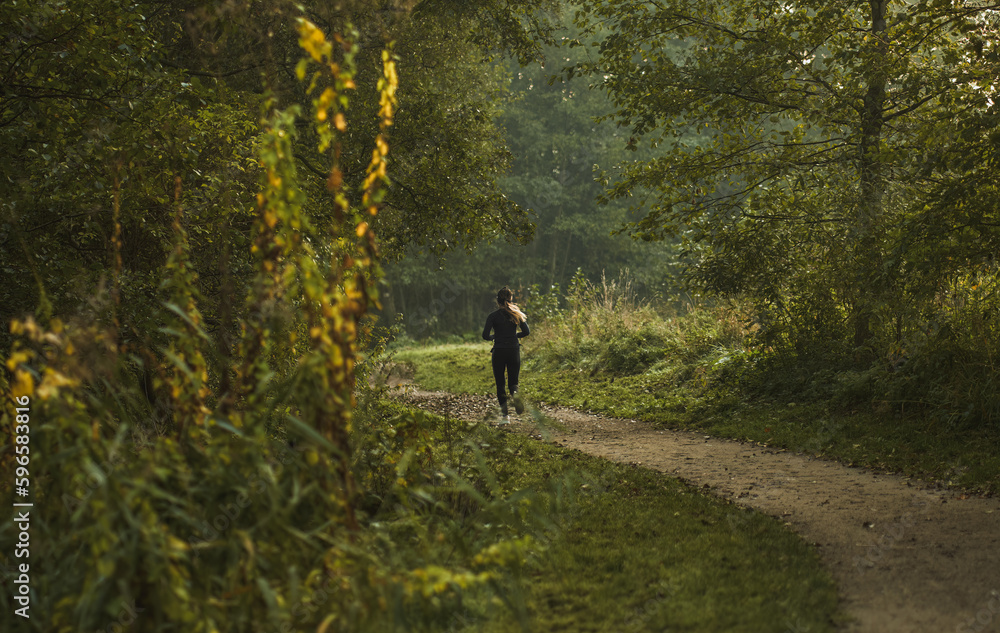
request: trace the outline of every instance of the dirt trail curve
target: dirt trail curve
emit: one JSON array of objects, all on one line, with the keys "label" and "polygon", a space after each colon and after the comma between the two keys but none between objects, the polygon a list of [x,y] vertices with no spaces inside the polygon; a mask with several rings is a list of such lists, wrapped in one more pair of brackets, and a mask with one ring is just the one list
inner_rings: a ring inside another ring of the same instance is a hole
[{"label": "dirt trail curve", "polygon": [[[844,628],[845,633],[1000,633],[1000,499],[971,497],[952,491],[933,490],[921,482],[894,475],[881,474],[754,444],[716,439],[690,432],[659,430],[639,421],[606,418],[569,409],[545,406],[542,411],[565,427],[551,438],[560,445],[616,461],[641,464],[711,490],[716,495],[781,518],[808,542],[813,543],[839,585],[843,607],[853,621]],[[492,398],[408,389],[398,397],[423,408],[465,419],[484,419],[492,405]],[[531,431],[533,427],[525,414],[521,422],[513,415],[512,431]],[[777,633],[804,633],[786,625]]]}]

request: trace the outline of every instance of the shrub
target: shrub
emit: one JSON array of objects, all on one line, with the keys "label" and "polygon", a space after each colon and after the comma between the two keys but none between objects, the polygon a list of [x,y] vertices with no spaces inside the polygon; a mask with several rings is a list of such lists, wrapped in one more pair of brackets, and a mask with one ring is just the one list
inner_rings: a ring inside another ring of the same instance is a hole
[{"label": "shrub", "polygon": [[[124,344],[114,289],[102,314],[83,315],[70,323],[24,321],[13,324],[16,341],[1,384],[7,397],[0,427],[29,439],[31,503],[30,619],[17,620],[23,631],[94,631],[132,624],[145,631],[346,631],[441,630],[469,588],[495,585],[532,543],[516,530],[524,524],[523,504],[475,484],[492,480],[479,460],[464,457],[476,479],[449,474],[454,464],[431,448],[426,420],[416,415],[355,408],[359,356],[358,341],[379,273],[374,237],[367,223],[384,188],[387,143],[379,134],[359,208],[351,206],[337,179],[330,179],[335,201],[334,245],[322,255],[311,245],[325,243],[308,212],[293,160],[298,106],[281,110],[272,101],[258,154],[266,176],[259,196],[253,253],[257,270],[246,304],[232,306],[240,337],[234,347],[214,340],[203,324],[180,203],[175,204],[174,248],[160,276],[165,308],[152,319],[162,324],[163,347]],[[325,86],[312,117],[324,149],[337,141],[333,126],[346,99],[326,99],[352,86],[354,45],[340,35],[331,41],[311,23],[300,19],[301,45],[328,74],[317,73],[313,85]],[[381,92],[382,131],[391,121],[396,83],[393,56],[386,50]],[[11,482],[19,465],[9,445],[0,452],[0,473]],[[9,630],[17,606],[8,591],[0,597],[4,630]],[[12,520],[0,525],[5,544],[16,532]],[[298,65],[302,77],[311,61]]]}]

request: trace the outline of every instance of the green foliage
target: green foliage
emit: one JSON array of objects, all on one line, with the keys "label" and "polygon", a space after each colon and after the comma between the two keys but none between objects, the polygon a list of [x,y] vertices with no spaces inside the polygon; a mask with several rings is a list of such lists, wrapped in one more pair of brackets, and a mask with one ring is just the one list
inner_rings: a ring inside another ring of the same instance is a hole
[{"label": "green foliage", "polygon": [[471,42],[483,27],[482,19],[489,19],[486,9],[477,19],[475,12],[446,3],[426,2],[397,26],[395,50],[400,55],[401,93],[394,133],[395,142],[392,185],[387,192],[384,206],[375,224],[388,257],[396,259],[408,249],[420,247],[437,255],[456,249],[471,250],[479,242],[501,233],[523,240],[533,228],[525,212],[505,196],[497,180],[510,164],[510,153],[496,121],[506,91],[499,67],[483,60],[482,50]]},{"label": "green foliage", "polygon": [[[513,99],[501,120],[515,161],[511,172],[503,181],[504,189],[510,197],[535,214],[537,227],[534,239],[520,258],[511,254],[510,259],[525,260],[508,276],[524,284],[537,283],[544,288],[567,283],[577,269],[590,279],[597,280],[604,270],[612,271],[632,267],[634,277],[652,290],[670,287],[663,261],[669,249],[662,245],[644,248],[621,235],[611,235],[625,222],[634,218],[624,203],[600,206],[595,203],[601,191],[600,180],[626,157],[626,140],[621,129],[609,122],[594,120],[611,106],[606,95],[588,85],[584,77],[570,78],[552,76],[552,66],[579,62],[586,59],[581,51],[551,46],[546,51],[546,67],[508,68]],[[561,31],[564,40],[580,34],[567,19]]]},{"label": "green foliage", "polygon": [[555,284],[544,290],[537,284],[531,284],[527,290],[526,297],[520,301],[520,307],[539,321],[547,321],[559,318],[562,312],[560,306],[562,299],[562,293],[559,285]]},{"label": "green foliage", "polygon": [[698,287],[752,302],[763,342],[803,356],[827,348],[835,360],[883,361],[900,343],[935,322],[943,291],[957,278],[989,274],[997,237],[997,203],[972,190],[994,191],[996,160],[982,151],[995,133],[985,123],[996,119],[996,17],[988,7],[931,2],[839,4],[805,1],[772,6],[739,1],[705,7],[681,0],[656,4],[591,0],[576,15],[586,35],[569,46],[587,46],[586,33],[595,35],[594,58],[567,65],[566,77],[584,73],[607,90],[614,104],[607,116],[632,130],[631,147],[649,146],[654,155],[623,164],[623,172],[609,183],[605,198],[612,201],[639,195],[642,217],[628,226],[633,235],[650,241],[681,236],[693,264],[687,277]]},{"label": "green foliage", "polygon": [[[975,289],[983,294],[979,302],[956,302],[935,327],[898,348],[892,363],[859,369],[848,355],[836,362],[829,350],[796,356],[783,347],[764,345],[753,331],[757,326],[736,307],[693,308],[683,315],[663,317],[648,306],[608,311],[609,299],[588,294],[583,284],[566,301],[576,308],[535,326],[526,344],[522,389],[536,399],[585,408],[627,418],[637,418],[827,456],[880,469],[888,469],[990,491],[998,490],[996,444],[995,323],[984,308],[996,293],[985,283]],[[422,363],[435,366],[434,377],[440,384],[457,358],[430,351]]]},{"label": "green foliage", "polygon": [[[44,334],[39,351],[45,355],[48,379],[35,391],[48,397],[32,405],[33,502],[46,511],[33,516],[32,580],[37,595],[32,602],[34,630],[91,630],[109,627],[125,607],[139,608],[141,625],[156,631],[183,621],[190,630],[268,631],[316,626],[325,620],[342,630],[436,630],[445,625],[466,590],[505,578],[498,568],[525,555],[532,542],[523,538],[537,517],[526,505],[525,495],[483,484],[494,480],[477,447],[487,444],[483,428],[460,430],[470,441],[430,439],[431,419],[398,410],[369,412],[369,429],[378,429],[378,441],[360,430],[355,435],[355,469],[366,490],[360,509],[365,528],[348,534],[343,531],[344,499],[330,493],[327,484],[337,473],[315,457],[316,432],[288,424],[289,436],[302,435],[293,448],[262,429],[269,412],[244,416],[242,433],[220,419],[192,445],[169,433],[158,437],[134,422],[155,415],[140,386],[112,376],[89,376],[97,388],[82,390],[67,384],[69,377],[52,371],[59,361],[67,371],[115,371],[114,364],[95,362],[115,352],[100,332],[78,330],[75,350],[66,354],[73,340],[66,332]],[[381,482],[368,477],[372,463],[382,472]],[[42,333],[30,323],[24,327],[33,338]],[[2,533],[14,532],[8,520]]]},{"label": "green foliage", "polygon": [[493,53],[505,53],[513,55],[523,65],[540,57],[542,45],[551,43],[554,27],[550,19],[550,13],[561,9],[561,3],[556,0],[508,0],[503,2],[488,0],[472,4],[458,0],[422,0],[417,3],[416,12],[418,16],[429,14],[455,17],[460,21],[473,19],[476,25],[468,35],[469,39],[480,47]]},{"label": "green foliage", "polygon": [[[249,233],[253,217],[251,202],[259,174],[254,148],[260,99],[255,95],[236,96],[225,87],[188,76],[166,63],[180,35],[180,20],[173,21],[174,8],[168,6],[154,12],[143,2],[127,6],[96,0],[88,3],[5,3],[3,23],[20,25],[19,32],[4,40],[4,85],[12,87],[4,94],[0,133],[0,148],[11,159],[3,164],[0,218],[5,246],[24,255],[6,266],[3,304],[4,349],[10,345],[5,333],[11,317],[31,313],[42,296],[49,301],[48,313],[66,317],[87,304],[93,286],[113,274],[119,277],[114,283],[126,340],[155,335],[150,310],[157,306],[158,270],[171,249],[175,177],[182,178],[181,203],[186,209],[188,236],[194,243],[192,265],[216,283],[218,261],[205,255],[225,247],[242,247],[239,231]],[[248,273],[247,258],[226,263],[234,273]],[[206,298],[206,313],[216,316],[215,302]]]},{"label": "green foliage", "polygon": [[[316,25],[300,17],[296,23],[306,58],[298,67],[302,77],[318,67],[307,93],[319,92],[306,118],[298,104],[284,106],[269,91],[255,149],[261,177],[251,238],[244,242],[253,273],[241,303],[231,286],[217,306],[236,325],[234,341],[213,337],[207,327],[181,177],[173,178],[171,249],[150,278],[158,282],[164,308],[144,316],[161,327],[157,335],[121,324],[122,307],[137,308],[120,290],[125,286],[119,223],[126,168],[112,180],[111,289],[89,314],[39,325],[33,318],[12,321],[13,346],[3,379],[5,402],[0,425],[13,437],[15,403],[30,409],[30,499],[40,511],[32,511],[31,619],[17,624],[34,631],[102,630],[119,625],[123,612],[145,630],[235,631],[308,630],[440,630],[471,588],[497,585],[533,545],[527,534],[533,515],[521,496],[502,491],[475,447],[434,454],[425,417],[411,414],[374,414],[362,432],[354,429],[358,344],[379,272],[371,225],[388,182],[386,135],[395,110],[396,68],[392,51],[384,50],[378,83],[379,123],[359,195],[331,181],[333,214],[315,217],[297,163],[300,127],[310,126],[331,147],[335,174],[341,141],[349,137],[344,115],[354,83],[356,43],[338,34],[329,39]],[[0,449],[0,472],[12,479],[15,465],[12,444]],[[6,630],[16,616],[10,593],[0,598]],[[5,518],[0,533],[6,546],[16,534],[14,522]]]},{"label": "green foliage", "polygon": [[893,353],[875,373],[875,398],[902,410],[923,410],[962,429],[978,426],[994,429],[1000,419],[1000,389],[996,362],[1000,349],[999,324],[996,317],[997,293],[997,277],[992,273],[958,279],[942,299],[940,308],[931,314],[926,329],[912,333],[893,347]]},{"label": "green foliage", "polygon": [[[480,218],[471,235],[483,235],[489,240],[470,253],[423,254],[411,247],[400,260],[387,265],[386,314],[403,314],[406,334],[419,340],[455,333],[475,332],[492,309],[490,295],[505,284],[515,289],[521,302],[531,295],[560,296],[551,292],[554,286],[565,287],[577,271],[596,282],[605,271],[612,276],[627,268],[644,296],[672,293],[676,288],[677,266],[676,250],[672,244],[639,244],[614,231],[636,217],[624,202],[600,207],[595,202],[602,189],[597,179],[614,171],[615,164],[624,159],[626,138],[612,122],[593,120],[611,106],[604,93],[589,88],[585,77],[567,79],[550,77],[559,64],[583,59],[582,52],[546,45],[544,66],[497,64],[488,73],[480,69],[480,79],[464,78],[467,96],[449,99],[456,112],[465,112],[469,135],[476,134],[482,115],[496,120],[503,132],[502,141],[509,150],[502,163],[510,168],[499,183],[503,196],[529,215],[531,227],[497,226]],[[441,143],[428,159],[442,166],[466,156]],[[493,104],[471,102],[486,80],[493,80]],[[477,146],[478,157],[469,158],[473,165],[496,150],[500,137]],[[576,35],[576,30],[566,17],[558,22],[562,36]],[[407,221],[415,226],[436,220],[426,215]],[[469,245],[467,239],[447,237],[449,244]],[[476,198],[467,195],[461,206],[475,204]],[[436,119],[428,127],[428,134],[439,125]],[[465,64],[453,62],[457,74]],[[420,190],[408,181],[405,189]],[[541,317],[529,311],[529,318]]]},{"label": "green foliage", "polygon": [[[230,341],[238,338],[228,305],[251,291],[255,266],[248,250],[254,234],[254,199],[262,173],[257,147],[265,133],[259,115],[268,93],[282,103],[307,103],[323,91],[309,95],[293,73],[301,55],[294,20],[300,5],[274,0],[254,7],[170,2],[136,2],[125,8],[106,0],[79,2],[12,2],[0,7],[0,22],[12,26],[0,45],[0,56],[11,61],[0,70],[4,92],[0,106],[0,149],[8,159],[0,167],[0,244],[15,254],[0,267],[0,349],[9,350],[8,322],[30,313],[67,318],[86,307],[95,285],[115,286],[123,339],[136,346],[164,344],[153,315],[160,305],[158,272],[172,249],[174,206],[182,206],[209,335]],[[546,33],[547,21],[519,2],[470,10],[461,2],[397,2],[389,12],[366,2],[349,2],[342,9],[310,1],[300,7],[331,32],[350,32],[349,19],[358,27],[354,107],[335,123],[355,131],[340,138],[338,173],[331,173],[332,147],[324,159],[296,148],[296,170],[312,220],[320,234],[332,234],[337,217],[327,198],[333,180],[352,192],[364,189],[372,148],[364,141],[378,135],[383,42],[394,39],[401,59],[399,108],[394,128],[394,183],[384,189],[380,215],[369,219],[390,255],[413,241],[440,251],[459,245],[467,248],[497,231],[523,234],[529,226],[523,213],[503,197],[495,182],[508,157],[494,121],[499,79],[477,43],[529,56],[528,35]],[[307,124],[296,130],[303,147],[320,146],[320,128]],[[121,241],[121,263],[115,262],[114,243]],[[326,257],[325,242],[312,245]]]},{"label": "green foliage", "polygon": [[665,317],[663,313],[671,310],[660,309],[638,298],[630,277],[624,273],[616,279],[601,278],[600,284],[591,283],[581,276],[576,277],[565,298],[567,308],[541,324],[526,343],[530,351],[538,353],[537,362],[554,369],[569,368],[592,373],[603,372],[616,376],[638,374],[648,370],[656,372],[674,364],[703,358],[721,347],[742,346],[746,334],[736,319],[724,310],[690,307],[684,316]]}]

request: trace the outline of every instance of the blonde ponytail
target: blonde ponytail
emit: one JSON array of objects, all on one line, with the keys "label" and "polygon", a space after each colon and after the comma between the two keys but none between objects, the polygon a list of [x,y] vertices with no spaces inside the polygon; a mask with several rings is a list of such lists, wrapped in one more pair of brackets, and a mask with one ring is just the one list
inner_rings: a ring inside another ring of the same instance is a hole
[{"label": "blonde ponytail", "polygon": [[527,318],[523,311],[515,304],[511,303],[501,306],[512,318],[516,323],[526,322]]},{"label": "blonde ponytail", "polygon": [[512,302],[513,294],[511,290],[505,286],[497,294],[497,306],[504,310],[515,324],[526,322],[527,318],[525,314],[517,305]]}]

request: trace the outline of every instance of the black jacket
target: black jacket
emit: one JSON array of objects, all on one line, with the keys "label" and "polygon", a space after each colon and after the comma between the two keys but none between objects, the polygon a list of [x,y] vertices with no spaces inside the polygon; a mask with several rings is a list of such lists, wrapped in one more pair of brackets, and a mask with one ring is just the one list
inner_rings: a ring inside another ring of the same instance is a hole
[{"label": "black jacket", "polygon": [[[482,335],[484,340],[494,341],[494,348],[502,349],[519,347],[518,339],[528,336],[529,328],[525,320],[516,325],[504,309],[498,309],[488,316]],[[491,334],[492,329],[496,334]],[[520,333],[516,330],[520,327]]]}]

